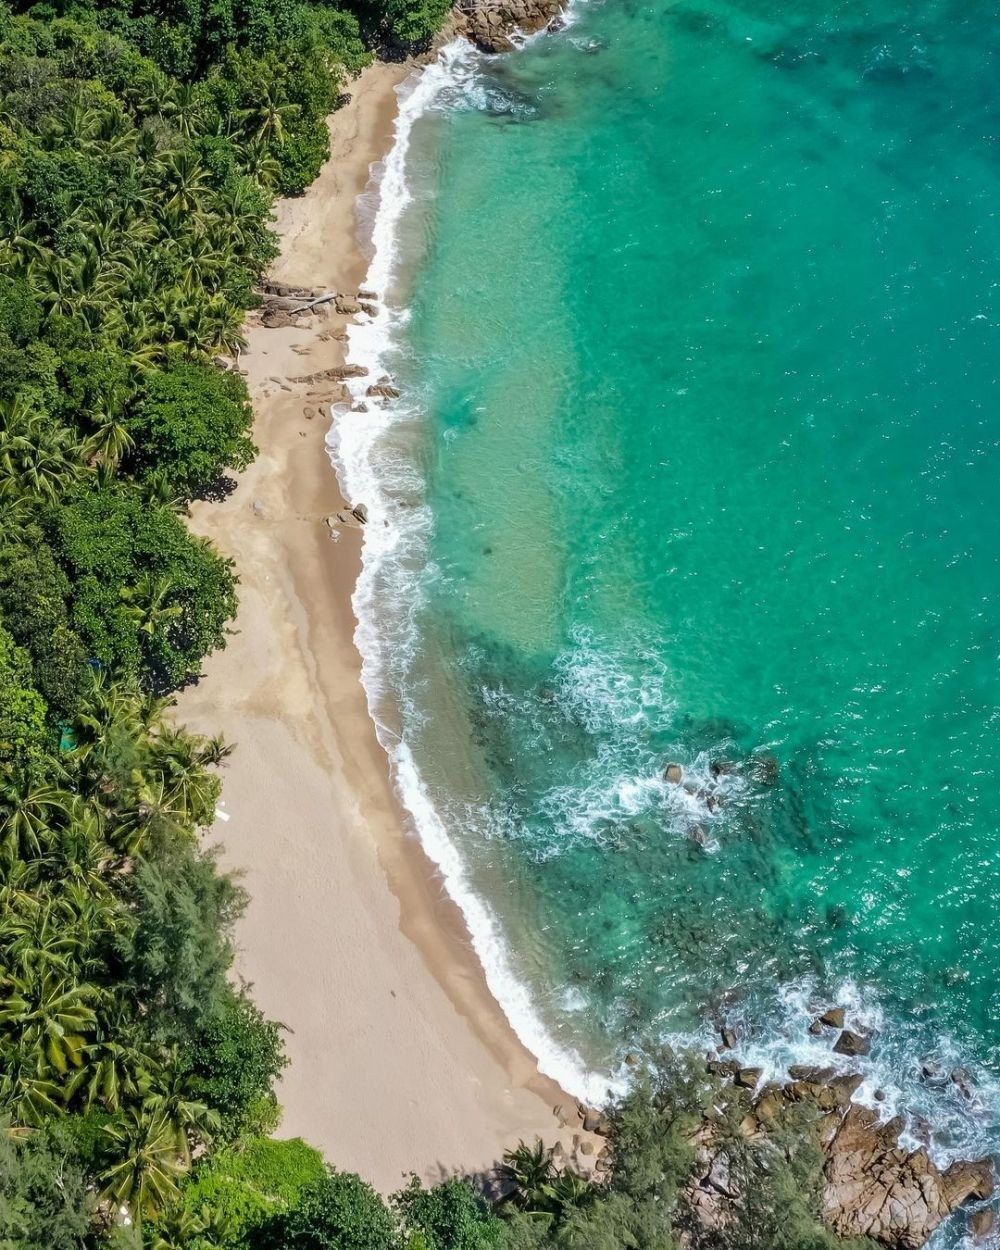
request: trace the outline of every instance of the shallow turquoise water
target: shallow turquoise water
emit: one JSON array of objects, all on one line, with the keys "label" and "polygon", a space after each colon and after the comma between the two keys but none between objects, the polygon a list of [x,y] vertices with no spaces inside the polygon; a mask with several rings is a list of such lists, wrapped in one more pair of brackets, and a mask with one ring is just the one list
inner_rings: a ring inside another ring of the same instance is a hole
[{"label": "shallow turquoise water", "polygon": [[[490,902],[549,1033],[591,1068],[612,1072],[626,1049],[740,1020],[747,1054],[780,1061],[805,1050],[807,1012],[837,996],[879,1029],[870,1080],[931,1119],[944,1153],[995,1142],[1000,1026],[998,707],[998,375],[996,293],[1000,14],[995,3],[589,1],[568,31],[468,71],[413,132],[423,200],[410,219],[408,244],[423,260],[406,294],[413,314],[393,364],[423,418],[411,440],[433,520],[410,563],[418,582],[390,668],[404,734],[478,892]],[[918,1059],[932,1053],[973,1068],[975,1100],[918,1081]],[[694,794],[661,779],[667,761],[682,763]],[[709,764],[719,759],[740,766],[715,786]]]}]

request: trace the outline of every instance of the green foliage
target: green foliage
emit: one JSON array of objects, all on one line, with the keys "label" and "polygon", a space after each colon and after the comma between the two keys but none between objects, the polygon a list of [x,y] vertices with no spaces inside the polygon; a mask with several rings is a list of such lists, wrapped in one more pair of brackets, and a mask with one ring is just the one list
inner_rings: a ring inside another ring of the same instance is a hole
[{"label": "green foliage", "polygon": [[88,1189],[85,1176],[75,1160],[58,1148],[47,1134],[13,1140],[9,1133],[9,1121],[0,1121],[0,1246],[5,1250],[79,1250],[88,1231],[94,1207],[94,1196]]},{"label": "green foliage", "polygon": [[503,1225],[467,1180],[455,1178],[426,1190],[415,1175],[409,1186],[394,1195],[392,1202],[410,1239],[408,1246],[413,1249],[417,1243],[425,1250],[486,1250],[497,1245],[503,1235]]},{"label": "green foliage", "polygon": [[326,1176],[308,1186],[301,1192],[298,1202],[288,1211],[276,1214],[264,1225],[251,1244],[258,1250],[399,1250],[399,1235],[395,1219],[376,1192],[353,1174],[330,1171]]},{"label": "green foliage", "polygon": [[235,1149],[226,1148],[197,1166],[183,1197],[184,1209],[194,1215],[210,1209],[227,1230],[226,1244],[239,1250],[248,1245],[251,1235],[274,1215],[295,1205],[303,1188],[324,1178],[326,1170],[321,1155],[298,1138],[282,1141],[254,1136]]},{"label": "green foliage", "polygon": [[257,452],[249,436],[252,425],[252,413],[242,376],[225,373],[204,364],[178,364],[163,372],[155,372],[145,379],[133,410],[124,422],[133,442],[127,458],[140,474],[159,473],[175,493],[189,498],[211,483],[226,468],[243,470]]},{"label": "green foliage", "polygon": [[288,1062],[283,1054],[279,1025],[267,1020],[247,996],[228,989],[218,1011],[204,1026],[187,1054],[186,1061],[203,1097],[221,1116],[220,1139],[229,1142],[248,1135],[259,1135],[274,1129],[277,1119],[277,1104],[271,1086]]},{"label": "green foliage", "polygon": [[31,668],[27,653],[15,644],[11,636],[0,623],[0,775],[11,772],[17,764],[34,764],[40,758],[45,737],[46,711],[44,701],[31,684]]},{"label": "green foliage", "polygon": [[394,40],[408,44],[421,43],[429,39],[442,25],[451,6],[451,0],[384,0],[385,20]]},{"label": "green foliage", "polygon": [[227,622],[235,615],[236,599],[231,563],[218,556],[206,541],[193,538],[175,513],[164,507],[151,506],[135,492],[114,488],[85,491],[43,511],[43,524],[50,547],[70,582],[70,620],[92,656],[116,673],[146,682],[155,689],[173,689],[197,673],[202,656],[225,643]]},{"label": "green foliage", "polygon": [[121,980],[136,1000],[143,1003],[148,1033],[162,1041],[188,1044],[228,1010],[230,993],[225,977],[234,956],[229,934],[246,903],[245,892],[217,870],[213,855],[194,852],[182,844],[169,844],[138,865],[125,887],[123,897],[135,916],[135,924],[120,934],[115,946],[122,965]]}]

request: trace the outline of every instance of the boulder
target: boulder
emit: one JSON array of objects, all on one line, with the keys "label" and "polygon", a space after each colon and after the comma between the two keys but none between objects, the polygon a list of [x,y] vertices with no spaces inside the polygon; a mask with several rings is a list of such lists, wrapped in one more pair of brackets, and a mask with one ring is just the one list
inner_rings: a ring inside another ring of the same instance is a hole
[{"label": "boulder", "polygon": [[996,1225],[996,1211],[992,1208],[983,1208],[972,1213],[968,1221],[968,1229],[971,1236],[976,1240],[983,1240],[992,1234]]},{"label": "boulder", "polygon": [[746,1068],[739,1068],[734,1077],[734,1083],[739,1086],[749,1089],[755,1089],[763,1075],[763,1070],[759,1068],[748,1067]]},{"label": "boulder", "polygon": [[609,1125],[606,1116],[601,1112],[591,1108],[584,1108],[583,1113],[583,1125],[584,1131],[604,1136],[608,1135]]},{"label": "boulder", "polygon": [[819,1022],[824,1026],[840,1030],[844,1028],[845,1022],[845,1009],[841,1007],[834,1007],[824,1012],[819,1018]]},{"label": "boulder", "polygon": [[378,293],[370,289],[359,289],[357,292],[357,299],[360,301],[373,301],[379,298]]},{"label": "boulder", "polygon": [[735,1029],[728,1025],[724,1025],[720,1030],[721,1042],[721,1050],[731,1050],[736,1046],[738,1037]]},{"label": "boulder", "polygon": [[354,316],[358,314],[362,311],[362,307],[360,303],[347,297],[337,297],[334,301],[334,306],[337,313],[343,315],[350,316]]},{"label": "boulder", "polygon": [[378,397],[392,399],[399,398],[400,394],[399,390],[393,386],[388,384],[379,383],[370,385],[366,391],[366,397]]},{"label": "boulder", "polygon": [[509,52],[514,46],[514,39],[519,33],[528,34],[550,27],[558,20],[564,7],[565,0],[459,0],[455,10],[455,20],[458,31],[487,53]]},{"label": "boulder", "polygon": [[676,763],[669,763],[664,770],[663,776],[667,782],[677,785],[680,784],[683,778],[683,769],[681,765]]},{"label": "boulder", "polygon": [[828,1067],[820,1067],[813,1065],[791,1065],[788,1070],[788,1074],[792,1081],[802,1081],[817,1084],[821,1084],[830,1080],[835,1074],[835,1069]]},{"label": "boulder", "polygon": [[717,778],[734,773],[736,770],[736,765],[731,761],[724,759],[720,759],[711,762],[710,771],[713,777]]},{"label": "boulder", "polygon": [[867,1056],[871,1048],[871,1038],[848,1029],[843,1029],[833,1048],[836,1053],[851,1057]]},{"label": "boulder", "polygon": [[351,509],[351,516],[361,524],[365,524],[368,519],[368,509],[364,503],[359,503]]}]

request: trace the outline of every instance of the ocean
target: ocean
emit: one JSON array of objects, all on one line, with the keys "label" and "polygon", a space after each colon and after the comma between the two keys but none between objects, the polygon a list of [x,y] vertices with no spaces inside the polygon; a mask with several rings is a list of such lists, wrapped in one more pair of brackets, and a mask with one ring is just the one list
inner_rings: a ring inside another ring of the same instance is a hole
[{"label": "ocean", "polygon": [[994,2],[774,0],[578,0],[566,28],[497,59],[454,44],[403,93],[396,142],[365,209],[382,312],[351,331],[351,358],[372,368],[354,394],[385,373],[402,397],[338,415],[329,441],[351,497],[371,510],[356,605],[368,698],[416,829],[464,912],[493,991],[544,1070],[587,1099],[623,1085],[626,1055],[655,1055],[664,1044],[710,1046],[724,1020],[738,1027],[740,1056],[775,1075],[792,1061],[828,1061],[834,1035],[809,1035],[812,1016],[835,1002],[875,1035],[860,1097],[909,1114],[908,1141],[928,1137],[940,1161],[1000,1147],[1000,806],[997,258],[1000,11]]}]

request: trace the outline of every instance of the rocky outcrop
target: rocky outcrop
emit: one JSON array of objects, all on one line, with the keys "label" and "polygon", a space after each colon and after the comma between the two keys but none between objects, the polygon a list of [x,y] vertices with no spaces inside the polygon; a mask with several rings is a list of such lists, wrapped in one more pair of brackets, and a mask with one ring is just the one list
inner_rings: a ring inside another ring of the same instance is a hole
[{"label": "rocky outcrop", "polygon": [[[890,1250],[919,1250],[945,1218],[964,1204],[989,1198],[995,1186],[991,1161],[955,1162],[942,1172],[923,1147],[911,1151],[899,1144],[904,1124],[900,1117],[882,1124],[874,1112],[851,1101],[863,1077],[800,1066],[791,1070],[788,1085],[767,1085],[751,1098],[739,1131],[748,1141],[763,1141],[794,1108],[806,1113],[823,1154],[823,1216],[830,1226],[842,1237],[867,1237]],[[693,1212],[710,1228],[724,1229],[730,1218],[731,1204],[740,1197],[733,1182],[732,1147],[718,1139],[710,1122],[698,1134],[700,1168],[689,1196]],[[752,1087],[760,1072],[713,1060],[709,1071],[730,1075],[737,1086]]]},{"label": "rocky outcrop", "polygon": [[511,51],[518,33],[531,34],[557,23],[565,6],[564,0],[458,0],[455,9],[455,22],[457,30],[484,51],[494,53]]}]

